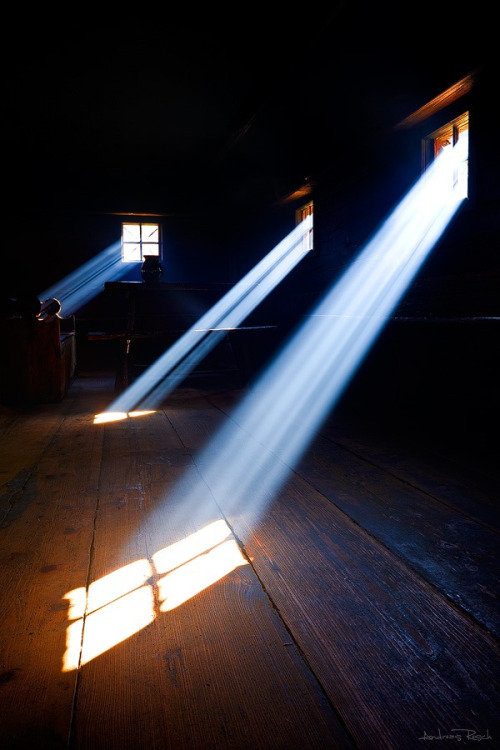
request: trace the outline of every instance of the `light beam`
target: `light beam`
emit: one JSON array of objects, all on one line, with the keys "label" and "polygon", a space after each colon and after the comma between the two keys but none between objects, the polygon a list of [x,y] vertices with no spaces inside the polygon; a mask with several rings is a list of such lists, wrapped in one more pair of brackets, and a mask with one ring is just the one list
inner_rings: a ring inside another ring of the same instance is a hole
[{"label": "light beam", "polygon": [[65,316],[70,316],[102,291],[105,281],[116,280],[125,274],[129,269],[129,265],[121,261],[121,243],[117,242],[107,248],[83,265],[38,295],[39,299],[44,300],[51,298],[55,298],[60,302]]},{"label": "light beam", "polygon": [[143,409],[154,409],[194,368],[215,346],[225,334],[227,330],[237,327],[297,264],[310,251],[305,240],[312,224],[312,217],[308,216],[286,237],[185,333],[122,394],[111,404],[108,410],[114,412],[128,412],[139,406]]},{"label": "light beam", "polygon": [[[311,314],[198,458],[194,456],[195,468],[183,475],[168,497],[173,503],[169,511],[169,527],[174,528],[177,513],[196,525],[205,514],[210,515],[213,498],[226,518],[237,513],[250,524],[254,524],[290,472],[359,365],[397,303],[462,202],[464,193],[451,187],[457,164],[447,150],[400,204],[350,268]],[[65,596],[69,603],[66,653],[63,660],[63,671],[73,671],[152,623],[158,613],[170,611],[240,566],[248,564],[225,520],[219,519],[153,554],[151,560],[141,559]],[[164,521],[165,508],[158,507],[148,521],[156,527]],[[157,585],[157,605],[152,586]]]},{"label": "light beam", "polygon": [[[267,371],[251,389],[246,399],[238,406],[217,435],[195,461],[222,512],[228,517],[235,513],[243,515],[252,523],[256,522],[263,507],[269,502],[306,449],[327,414],[333,407],[385,324],[389,316],[462,202],[462,186],[454,187],[458,161],[464,157],[456,147],[440,155],[369,242],[352,265],[313,311]],[[196,508],[196,489],[186,499],[186,508]]]}]

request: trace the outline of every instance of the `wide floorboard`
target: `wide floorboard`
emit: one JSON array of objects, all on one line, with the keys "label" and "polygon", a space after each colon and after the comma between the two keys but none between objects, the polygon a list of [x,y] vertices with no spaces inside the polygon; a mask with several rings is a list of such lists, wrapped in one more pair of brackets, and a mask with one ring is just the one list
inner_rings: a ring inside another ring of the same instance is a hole
[{"label": "wide floorboard", "polygon": [[333,411],[296,463],[250,434],[234,409],[247,393],[222,383],[189,382],[174,391],[157,411],[109,421],[99,418],[113,400],[113,378],[94,374],[77,376],[63,402],[22,410],[0,406],[0,605],[0,750],[64,748],[76,750],[213,749],[312,750],[410,750],[435,745],[451,747],[484,741],[487,748],[500,747],[498,564],[498,474],[466,452],[458,457],[387,427]]}]

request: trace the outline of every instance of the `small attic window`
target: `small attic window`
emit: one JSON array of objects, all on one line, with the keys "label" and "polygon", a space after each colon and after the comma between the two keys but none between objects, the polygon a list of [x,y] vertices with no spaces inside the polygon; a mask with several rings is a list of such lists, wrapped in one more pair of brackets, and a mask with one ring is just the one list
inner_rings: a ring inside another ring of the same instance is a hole
[{"label": "small attic window", "polygon": [[427,136],[423,142],[423,165],[425,169],[437,156],[444,149],[456,146],[459,141],[463,147],[463,151],[460,162],[457,166],[454,176],[455,184],[455,189],[459,189],[463,198],[468,197],[468,164],[469,142],[469,112],[465,113],[444,125]]},{"label": "small attic window", "polygon": [[[297,209],[295,214],[296,220],[296,227],[308,216],[313,217],[313,201],[311,201]],[[313,250],[313,225],[311,222],[311,227],[308,233],[304,237],[304,241],[306,244],[306,250]]]},{"label": "small attic window", "polygon": [[122,262],[142,262],[146,255],[160,256],[160,228],[158,224],[148,223],[122,223]]}]

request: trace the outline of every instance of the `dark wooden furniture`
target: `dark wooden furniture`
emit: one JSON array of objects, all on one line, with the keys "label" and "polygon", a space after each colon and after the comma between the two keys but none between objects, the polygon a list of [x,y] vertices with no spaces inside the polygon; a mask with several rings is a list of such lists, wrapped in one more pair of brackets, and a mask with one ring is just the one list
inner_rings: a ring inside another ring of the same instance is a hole
[{"label": "dark wooden furniture", "polygon": [[42,403],[59,401],[64,397],[75,372],[76,362],[75,325],[73,317],[65,318],[56,316],[48,320],[41,320],[37,318],[12,318],[0,319],[0,339],[2,343],[2,358],[0,366],[0,397],[3,402],[12,403]]},{"label": "dark wooden furniture", "polygon": [[[122,326],[107,327],[105,318],[101,323],[105,330],[88,330],[87,341],[109,341],[118,345],[116,364],[115,391],[122,392],[135,377],[160,356],[232,288],[230,284],[224,283],[149,283],[129,281],[106,282],[104,291],[106,309],[113,312],[114,318],[122,321]],[[226,335],[222,336],[215,347],[195,370],[199,374],[225,371],[239,373],[245,378],[256,358],[254,335],[259,335],[259,351],[266,352],[273,341],[272,337],[276,329],[276,325],[243,325],[228,329]]]}]

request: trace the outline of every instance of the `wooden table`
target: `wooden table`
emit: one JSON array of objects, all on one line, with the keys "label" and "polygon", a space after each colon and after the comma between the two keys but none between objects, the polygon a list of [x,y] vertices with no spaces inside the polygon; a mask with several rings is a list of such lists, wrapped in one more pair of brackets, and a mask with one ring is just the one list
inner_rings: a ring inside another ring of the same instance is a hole
[{"label": "wooden table", "polygon": [[[172,283],[151,283],[123,281],[105,283],[105,291],[109,298],[109,304],[124,310],[125,328],[118,332],[96,331],[88,333],[88,340],[117,340],[123,343],[116,370],[115,391],[120,392],[127,388],[134,377],[134,372],[151,364],[171,345],[188,330],[218,301],[232,288],[232,284],[220,283],[196,284]],[[265,331],[274,332],[278,326],[272,324],[240,326],[226,329],[228,333],[217,343],[217,352],[207,356],[204,361],[204,371],[240,371],[244,376],[251,366],[247,347],[253,345],[248,336],[243,347],[241,332]],[[238,353],[234,348],[233,332],[238,332]]]}]

